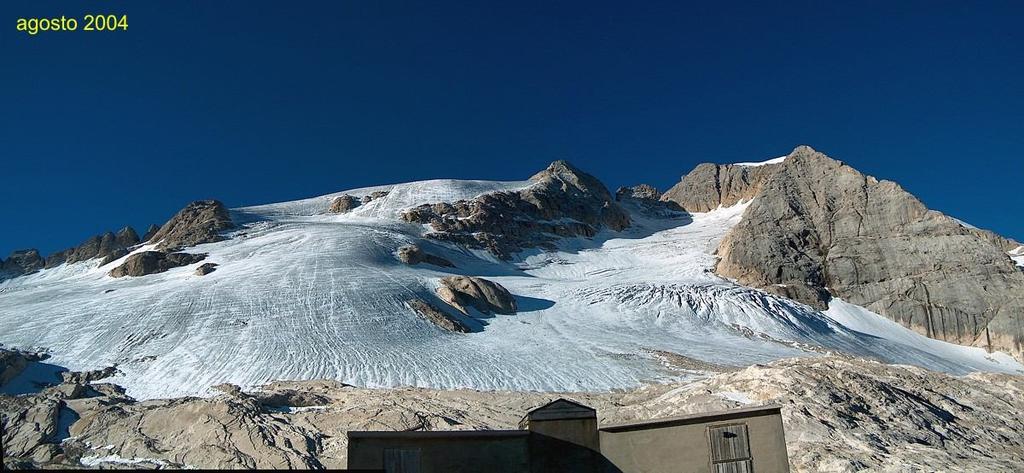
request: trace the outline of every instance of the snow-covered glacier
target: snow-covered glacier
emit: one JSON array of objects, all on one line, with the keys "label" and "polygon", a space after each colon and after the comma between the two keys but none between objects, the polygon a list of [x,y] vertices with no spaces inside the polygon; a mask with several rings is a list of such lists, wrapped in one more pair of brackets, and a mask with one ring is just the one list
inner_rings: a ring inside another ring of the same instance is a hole
[{"label": "snow-covered glacier", "polygon": [[[437,180],[344,191],[357,197],[384,190],[389,193],[340,216],[325,212],[334,194],[299,201],[233,209],[231,218],[240,225],[224,240],[187,249],[210,254],[205,261],[220,264],[213,274],[196,276],[193,265],[142,277],[112,278],[106,273],[120,261],[99,268],[96,260],[61,266],[0,283],[0,343],[16,347],[45,347],[53,355],[49,362],[78,371],[114,365],[123,373],[112,379],[138,399],[208,393],[213,385],[228,382],[248,387],[274,380],[336,379],[356,385],[527,390],[603,390],[696,375],[669,365],[659,354],[668,352],[710,363],[741,366],[787,357],[837,352],[959,373],[977,370],[1020,371],[1024,368],[1010,357],[928,339],[861,308],[837,300],[824,312],[734,283],[713,274],[717,243],[740,218],[746,203],[701,214],[652,215],[632,208],[633,225],[621,233],[604,230],[593,238],[562,239],[557,251],[528,250],[505,262],[485,252],[421,238],[428,228],[399,220],[399,212],[414,205],[468,199],[483,193],[525,188],[531,181],[509,182]],[[480,276],[501,284],[517,297],[519,312],[513,315],[477,316],[477,331],[465,334],[448,332],[417,316],[406,303],[411,299],[432,297],[440,277],[453,274]],[[414,242],[453,262],[456,268],[401,264],[394,255],[397,247]]]}]

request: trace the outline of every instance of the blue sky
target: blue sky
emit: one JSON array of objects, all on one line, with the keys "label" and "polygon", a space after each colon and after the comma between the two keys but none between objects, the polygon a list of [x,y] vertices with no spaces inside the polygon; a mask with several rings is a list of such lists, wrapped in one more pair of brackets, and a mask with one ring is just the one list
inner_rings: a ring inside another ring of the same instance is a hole
[{"label": "blue sky", "polygon": [[[602,179],[609,187],[646,182],[665,190],[698,163],[762,160],[785,154],[798,144],[808,144],[869,174],[898,182],[933,208],[1016,239],[1024,239],[1024,163],[1024,2],[788,2],[787,6],[713,2],[365,2],[97,2],[15,1],[4,3],[3,52],[0,190],[0,254],[32,246],[48,254],[106,230],[162,222],[192,199],[217,198],[232,206],[291,200],[361,186],[441,177],[513,180],[526,177],[555,159],[567,159]],[[128,32],[53,32],[30,36],[14,32],[17,17],[85,14],[102,10],[129,15]]]}]

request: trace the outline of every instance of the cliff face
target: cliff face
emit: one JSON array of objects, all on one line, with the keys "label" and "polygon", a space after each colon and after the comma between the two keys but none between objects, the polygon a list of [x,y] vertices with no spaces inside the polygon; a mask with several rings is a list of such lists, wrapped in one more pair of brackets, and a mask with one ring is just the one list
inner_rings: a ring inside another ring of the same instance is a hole
[{"label": "cliff face", "polygon": [[760,192],[764,182],[780,168],[781,164],[768,164],[753,166],[703,163],[699,165],[679,182],[661,196],[661,200],[675,202],[685,210],[693,212],[706,212],[722,206],[727,207],[743,201],[749,201]]},{"label": "cliff face", "polygon": [[[1020,357],[1024,340],[1024,276],[1003,249],[1016,243],[993,234],[967,227],[940,213],[928,210],[920,201],[893,182],[879,181],[808,147],[799,147],[763,179],[742,219],[720,243],[717,274],[824,309],[833,295],[888,317],[926,336],[955,343],[1007,351]],[[716,194],[706,187],[707,197],[687,197],[686,202],[715,202]]]}]

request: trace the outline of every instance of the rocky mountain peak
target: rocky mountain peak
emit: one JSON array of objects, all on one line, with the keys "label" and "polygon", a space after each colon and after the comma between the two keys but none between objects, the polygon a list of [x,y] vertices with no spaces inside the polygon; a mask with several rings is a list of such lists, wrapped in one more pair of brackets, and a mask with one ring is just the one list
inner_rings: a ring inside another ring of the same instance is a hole
[{"label": "rocky mountain peak", "polygon": [[558,237],[593,236],[604,227],[619,232],[630,225],[630,215],[616,203],[607,188],[596,178],[581,171],[565,161],[555,161],[544,170],[531,177],[534,184],[521,190],[486,193],[470,200],[419,205],[404,212],[401,217],[408,222],[429,223],[433,231],[427,234],[428,238],[455,242],[472,247],[485,248],[501,258],[510,258],[512,253],[531,247],[553,248],[553,243]]},{"label": "rocky mountain peak", "polygon": [[713,204],[725,205],[740,200],[753,200],[740,221],[721,241],[716,271],[723,276],[823,309],[834,296],[886,316],[925,335],[950,342],[1020,353],[1024,339],[1021,316],[1024,312],[1024,277],[1004,250],[1013,243],[984,231],[968,228],[941,213],[929,210],[922,202],[892,181],[878,180],[809,147],[801,145],[781,163],[736,170],[736,166],[718,166],[719,174],[711,177],[700,167],[684,178],[673,197],[682,201],[681,205],[707,209]]},{"label": "rocky mountain peak", "polygon": [[560,186],[562,191],[573,191],[593,196],[598,199],[610,202],[613,201],[611,194],[605,186],[595,177],[580,170],[565,160],[558,160],[551,163],[546,169],[531,176],[530,180],[542,185],[549,185],[556,184]]},{"label": "rocky mountain peak", "polygon": [[150,240],[158,243],[158,249],[177,249],[222,240],[221,231],[233,228],[229,212],[222,202],[215,200],[199,200],[191,203],[181,210],[157,231]]},{"label": "rocky mountain peak", "polygon": [[120,244],[124,246],[130,246],[139,243],[140,239],[136,231],[130,226],[125,226],[117,232],[115,236],[115,240]]}]

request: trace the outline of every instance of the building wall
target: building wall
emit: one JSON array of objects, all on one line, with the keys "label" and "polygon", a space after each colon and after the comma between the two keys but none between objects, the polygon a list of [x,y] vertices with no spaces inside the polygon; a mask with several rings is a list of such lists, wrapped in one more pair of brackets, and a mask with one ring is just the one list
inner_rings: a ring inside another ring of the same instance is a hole
[{"label": "building wall", "polygon": [[529,451],[531,468],[531,472],[593,473],[599,471],[597,468],[601,461],[596,417],[560,420],[529,421],[528,428],[530,432]]},{"label": "building wall", "polygon": [[602,454],[609,464],[605,466],[606,471],[627,473],[696,472],[705,473],[712,472],[711,451],[708,435],[709,427],[737,424],[746,424],[753,467],[752,471],[759,473],[783,473],[789,471],[788,459],[781,415],[775,414],[730,419],[721,421],[653,424],[648,426],[638,425],[626,428],[601,429],[600,434],[600,445]]},{"label": "building wall", "polygon": [[528,435],[524,431],[522,435],[466,437],[376,437],[350,437],[348,451],[348,469],[384,469],[384,449],[419,450],[419,466],[417,471],[421,473],[465,472],[472,473],[485,471],[499,473],[520,473],[529,471],[528,454]]}]

